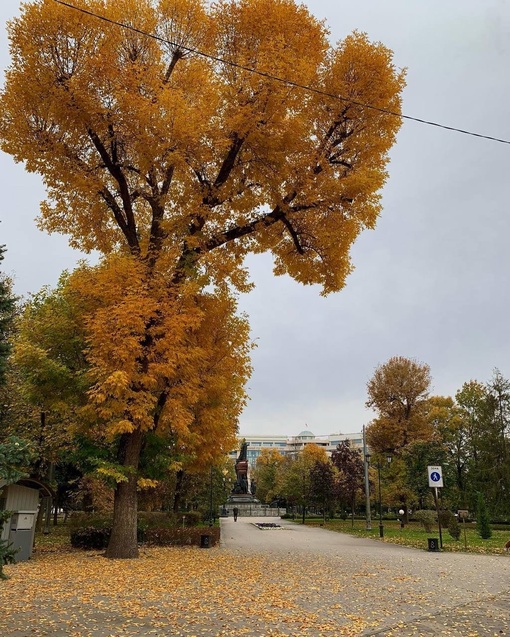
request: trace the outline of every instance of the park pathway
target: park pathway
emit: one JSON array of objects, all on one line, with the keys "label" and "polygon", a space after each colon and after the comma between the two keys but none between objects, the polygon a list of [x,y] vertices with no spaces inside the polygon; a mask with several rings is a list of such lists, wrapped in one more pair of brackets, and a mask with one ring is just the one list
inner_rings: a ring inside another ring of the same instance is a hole
[{"label": "park pathway", "polygon": [[[491,637],[495,635],[510,637],[510,556],[491,556],[456,553],[434,553],[373,540],[357,538],[315,527],[309,527],[283,520],[278,521],[282,528],[278,530],[259,530],[253,523],[269,521],[265,519],[239,518],[235,523],[232,518],[222,520],[222,545],[224,549],[239,555],[255,554],[264,555],[269,567],[270,561],[292,563],[306,581],[309,572],[321,574],[313,587],[306,587],[293,597],[294,602],[313,609],[319,617],[332,616],[331,609],[337,609],[341,614],[359,618],[360,635],[393,635],[412,637],[436,635],[461,637]],[[374,626],[362,626],[366,619]]]}]

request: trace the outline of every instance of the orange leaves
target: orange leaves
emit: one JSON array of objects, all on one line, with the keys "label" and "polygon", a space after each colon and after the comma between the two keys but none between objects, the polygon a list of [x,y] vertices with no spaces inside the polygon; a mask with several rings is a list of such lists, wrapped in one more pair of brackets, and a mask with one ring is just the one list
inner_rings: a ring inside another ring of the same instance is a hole
[{"label": "orange leaves", "polygon": [[[172,40],[164,43],[47,1],[23,6],[21,17],[10,25],[13,61],[1,100],[0,132],[3,148],[43,176],[50,196],[41,208],[42,224],[49,230],[67,233],[74,245],[109,253],[122,245],[141,258],[156,260],[167,277],[190,278],[201,272],[217,283],[229,280],[235,285],[245,286],[242,257],[250,251],[273,251],[278,274],[287,273],[303,283],[320,283],[325,293],[340,289],[350,271],[349,249],[361,229],[373,227],[380,210],[378,191],[385,181],[388,153],[399,127],[400,119],[350,102],[306,91],[272,79],[273,75],[329,93],[398,113],[405,75],[393,67],[391,51],[356,32],[335,49],[328,44],[326,27],[292,0],[248,0],[210,4],[200,0],[163,0],[158,4],[133,0],[114,1],[79,0],[76,5]],[[221,64],[183,49],[192,47],[238,65]],[[238,68],[245,65],[267,75],[263,76]]]},{"label": "orange leaves", "polygon": [[70,277],[68,293],[79,299],[85,312],[84,318],[87,330],[88,359],[95,384],[89,394],[99,416],[106,424],[106,434],[110,438],[139,429],[154,430],[161,436],[171,432],[177,445],[176,451],[186,457],[191,467],[230,451],[234,443],[238,416],[245,402],[244,384],[250,373],[249,354],[250,349],[248,325],[245,319],[235,315],[236,303],[226,290],[220,290],[214,295],[198,293],[196,286],[188,285],[172,288],[156,275],[148,276],[146,266],[135,258],[125,255],[114,255],[95,268],[83,267]]}]

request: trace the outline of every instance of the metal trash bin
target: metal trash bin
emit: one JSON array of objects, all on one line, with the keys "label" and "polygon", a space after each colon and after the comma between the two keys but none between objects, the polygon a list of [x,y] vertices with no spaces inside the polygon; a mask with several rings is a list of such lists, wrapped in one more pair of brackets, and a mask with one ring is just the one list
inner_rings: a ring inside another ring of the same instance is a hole
[{"label": "metal trash bin", "polygon": [[438,552],[440,551],[439,544],[439,540],[436,538],[429,538],[427,539],[428,543],[428,551],[431,552]]},{"label": "metal trash bin", "polygon": [[210,548],[211,544],[211,536],[209,535],[201,535],[200,546],[200,548]]}]

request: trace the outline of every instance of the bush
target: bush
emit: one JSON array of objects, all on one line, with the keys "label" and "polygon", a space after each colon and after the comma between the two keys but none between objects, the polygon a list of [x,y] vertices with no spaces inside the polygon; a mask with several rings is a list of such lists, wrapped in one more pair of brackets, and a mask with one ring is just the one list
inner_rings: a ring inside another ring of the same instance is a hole
[{"label": "bush", "polygon": [[145,530],[152,528],[170,528],[178,525],[179,518],[174,514],[170,512],[154,512],[140,511],[138,514],[138,528]]},{"label": "bush", "polygon": [[84,527],[72,531],[70,537],[71,544],[74,548],[78,548],[88,550],[97,550],[106,549],[111,533],[111,528],[104,528]]},{"label": "bush", "polygon": [[430,533],[432,531],[432,527],[435,525],[437,518],[436,513],[431,510],[419,510],[414,513],[414,518],[421,523],[424,528],[426,532]]},{"label": "bush", "polygon": [[454,518],[455,518],[454,514],[447,510],[440,510],[439,513],[439,520],[442,528],[449,528],[450,523],[453,517]]},{"label": "bush", "polygon": [[194,527],[198,526],[201,522],[201,513],[198,511],[191,511],[181,515],[181,517],[185,517],[185,525],[190,527]]},{"label": "bush", "polygon": [[450,535],[453,539],[458,541],[460,539],[461,531],[461,527],[456,516],[452,515],[451,517],[447,528]]},{"label": "bush", "polygon": [[68,524],[71,530],[71,531],[81,529],[88,528],[103,529],[112,527],[112,517],[97,514],[88,513],[80,511],[74,511],[70,516],[68,520]]},{"label": "bush", "polygon": [[216,527],[211,527],[206,529],[194,527],[181,528],[154,529],[148,529],[145,534],[145,540],[149,545],[158,546],[183,546],[187,545],[200,546],[202,534],[211,536],[210,546],[214,546],[218,544],[220,540],[220,528]]}]

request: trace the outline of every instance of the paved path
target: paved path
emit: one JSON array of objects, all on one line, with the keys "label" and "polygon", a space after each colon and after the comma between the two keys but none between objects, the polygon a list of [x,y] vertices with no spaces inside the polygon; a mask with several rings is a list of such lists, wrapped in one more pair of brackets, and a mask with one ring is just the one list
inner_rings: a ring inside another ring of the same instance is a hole
[{"label": "paved path", "polygon": [[[451,635],[467,637],[502,635],[510,637],[510,557],[477,555],[457,553],[433,553],[368,539],[357,538],[315,527],[309,527],[278,519],[281,530],[260,530],[254,526],[254,522],[269,522],[267,518],[254,519],[240,518],[235,522],[231,519],[222,519],[223,548],[238,554],[264,554],[267,560],[293,560],[306,578],[307,566],[315,571],[317,565],[324,570],[324,577],[318,581],[313,593],[313,601],[304,594],[299,601],[305,606],[312,606],[318,612],[340,605],[343,612],[352,613],[361,617],[373,617],[383,622],[376,626],[361,630],[359,635],[397,635],[407,637],[438,635]],[[348,584],[338,589],[339,580]]]}]

